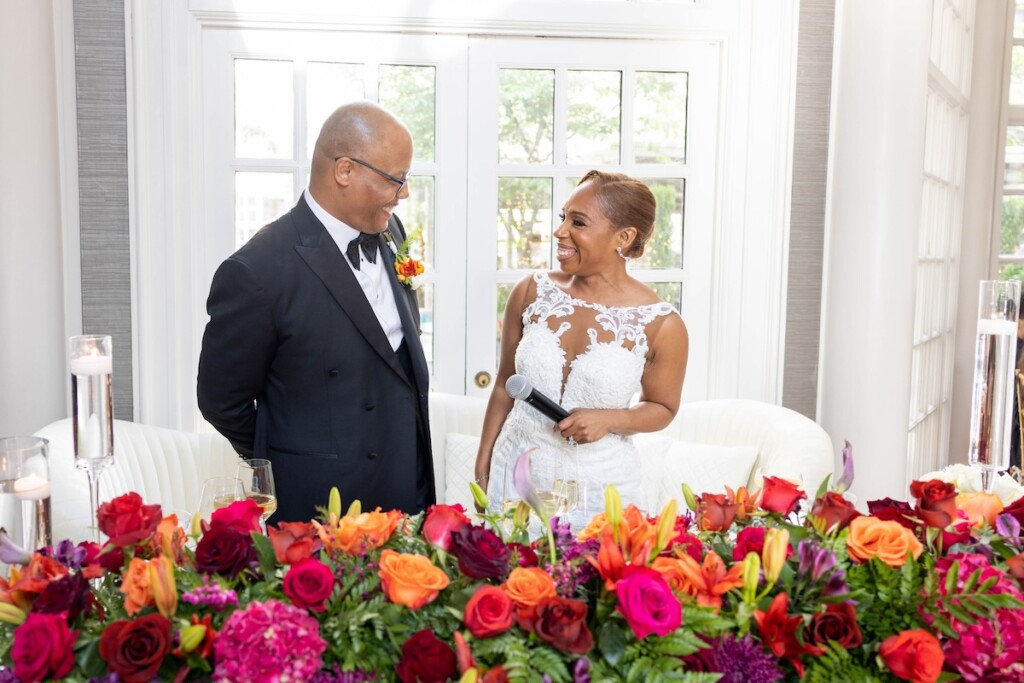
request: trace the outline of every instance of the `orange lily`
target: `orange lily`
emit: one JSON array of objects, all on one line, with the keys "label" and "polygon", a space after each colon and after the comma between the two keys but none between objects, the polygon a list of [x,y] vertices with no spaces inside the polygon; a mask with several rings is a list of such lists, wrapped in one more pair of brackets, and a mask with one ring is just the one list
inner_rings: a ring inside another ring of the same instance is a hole
[{"label": "orange lily", "polygon": [[610,527],[602,531],[602,537],[596,561],[591,557],[586,558],[595,568],[605,581],[605,586],[608,591],[613,591],[618,581],[622,576],[626,563],[620,547],[613,539]]},{"label": "orange lily", "polygon": [[757,502],[761,489],[755,489],[749,493],[746,486],[740,486],[734,491],[727,485],[725,489],[730,500],[740,506],[736,512],[736,519],[740,520],[744,520],[757,510]]},{"label": "orange lily", "polygon": [[743,563],[735,563],[727,571],[723,560],[713,551],[708,551],[702,565],[684,552],[677,551],[679,566],[684,582],[684,589],[686,593],[696,598],[699,605],[713,607],[717,611],[721,606],[722,601],[721,596],[733,589],[743,586]]},{"label": "orange lily", "polygon": [[150,587],[156,607],[163,616],[170,618],[175,614],[178,603],[178,595],[174,573],[174,565],[169,556],[161,556],[148,561],[148,567]]}]

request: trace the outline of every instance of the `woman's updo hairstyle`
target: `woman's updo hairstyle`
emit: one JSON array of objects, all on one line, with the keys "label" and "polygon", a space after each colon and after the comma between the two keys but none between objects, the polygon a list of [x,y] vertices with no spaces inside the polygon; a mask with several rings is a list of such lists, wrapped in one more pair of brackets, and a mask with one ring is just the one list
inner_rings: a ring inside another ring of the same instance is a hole
[{"label": "woman's updo hairstyle", "polygon": [[601,210],[615,229],[635,227],[637,231],[636,237],[628,249],[624,251],[624,255],[633,258],[643,255],[645,245],[653,232],[656,213],[656,200],[650,189],[643,183],[624,174],[594,170],[590,170],[580,180],[577,186],[587,182],[592,183],[596,190],[596,197]]}]

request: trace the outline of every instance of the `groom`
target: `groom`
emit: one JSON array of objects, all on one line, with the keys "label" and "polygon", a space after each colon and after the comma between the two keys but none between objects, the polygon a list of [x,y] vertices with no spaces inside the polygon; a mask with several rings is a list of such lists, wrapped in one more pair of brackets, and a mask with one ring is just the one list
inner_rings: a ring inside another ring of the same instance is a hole
[{"label": "groom", "polygon": [[244,456],[271,460],[278,496],[278,512],[270,521],[308,521],[316,516],[315,506],[326,506],[330,488],[339,487],[344,507],[359,498],[363,508],[419,512],[435,501],[427,412],[428,372],[420,338],[416,296],[396,280],[393,249],[384,238],[389,231],[393,245],[401,245],[407,236],[393,210],[409,193],[407,183],[414,148],[409,130],[388,111],[368,101],[341,106],[325,121],[314,149],[308,188],[291,211],[265,227],[216,270],[207,303],[210,319],[204,334],[198,374],[198,399],[201,413]]}]

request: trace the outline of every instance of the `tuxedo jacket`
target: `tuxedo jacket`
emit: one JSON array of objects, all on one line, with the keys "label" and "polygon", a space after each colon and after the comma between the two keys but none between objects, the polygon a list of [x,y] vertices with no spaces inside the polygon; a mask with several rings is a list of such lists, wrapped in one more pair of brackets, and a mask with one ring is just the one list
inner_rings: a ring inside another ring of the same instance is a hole
[{"label": "tuxedo jacket", "polygon": [[[411,377],[406,373],[343,254],[302,197],[295,208],[260,231],[216,270],[206,307],[210,318],[204,334],[198,374],[198,403],[203,416],[244,456],[270,459],[280,503],[274,521],[308,521],[316,516],[315,506],[326,506],[331,487],[338,486],[345,509],[356,498],[365,509],[417,511],[417,419],[423,431],[419,444],[428,485],[428,504],[434,502],[433,470],[428,433],[428,370],[419,337],[418,306],[414,294],[396,280],[393,250],[379,236],[379,254],[392,287],[414,371]],[[393,216],[388,227],[397,245],[406,237],[400,221]]]}]

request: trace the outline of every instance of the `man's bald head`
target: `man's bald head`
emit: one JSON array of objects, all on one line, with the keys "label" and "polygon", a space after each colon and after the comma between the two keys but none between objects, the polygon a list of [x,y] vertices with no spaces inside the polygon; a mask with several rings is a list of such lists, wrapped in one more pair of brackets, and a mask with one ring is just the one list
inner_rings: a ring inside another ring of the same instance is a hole
[{"label": "man's bald head", "polygon": [[362,158],[368,155],[369,150],[386,142],[392,134],[401,131],[408,135],[408,130],[397,118],[386,109],[375,103],[368,101],[360,101],[344,105],[335,110],[324,122],[314,148],[311,173],[315,178],[322,171],[331,167],[335,159],[342,156]]}]

